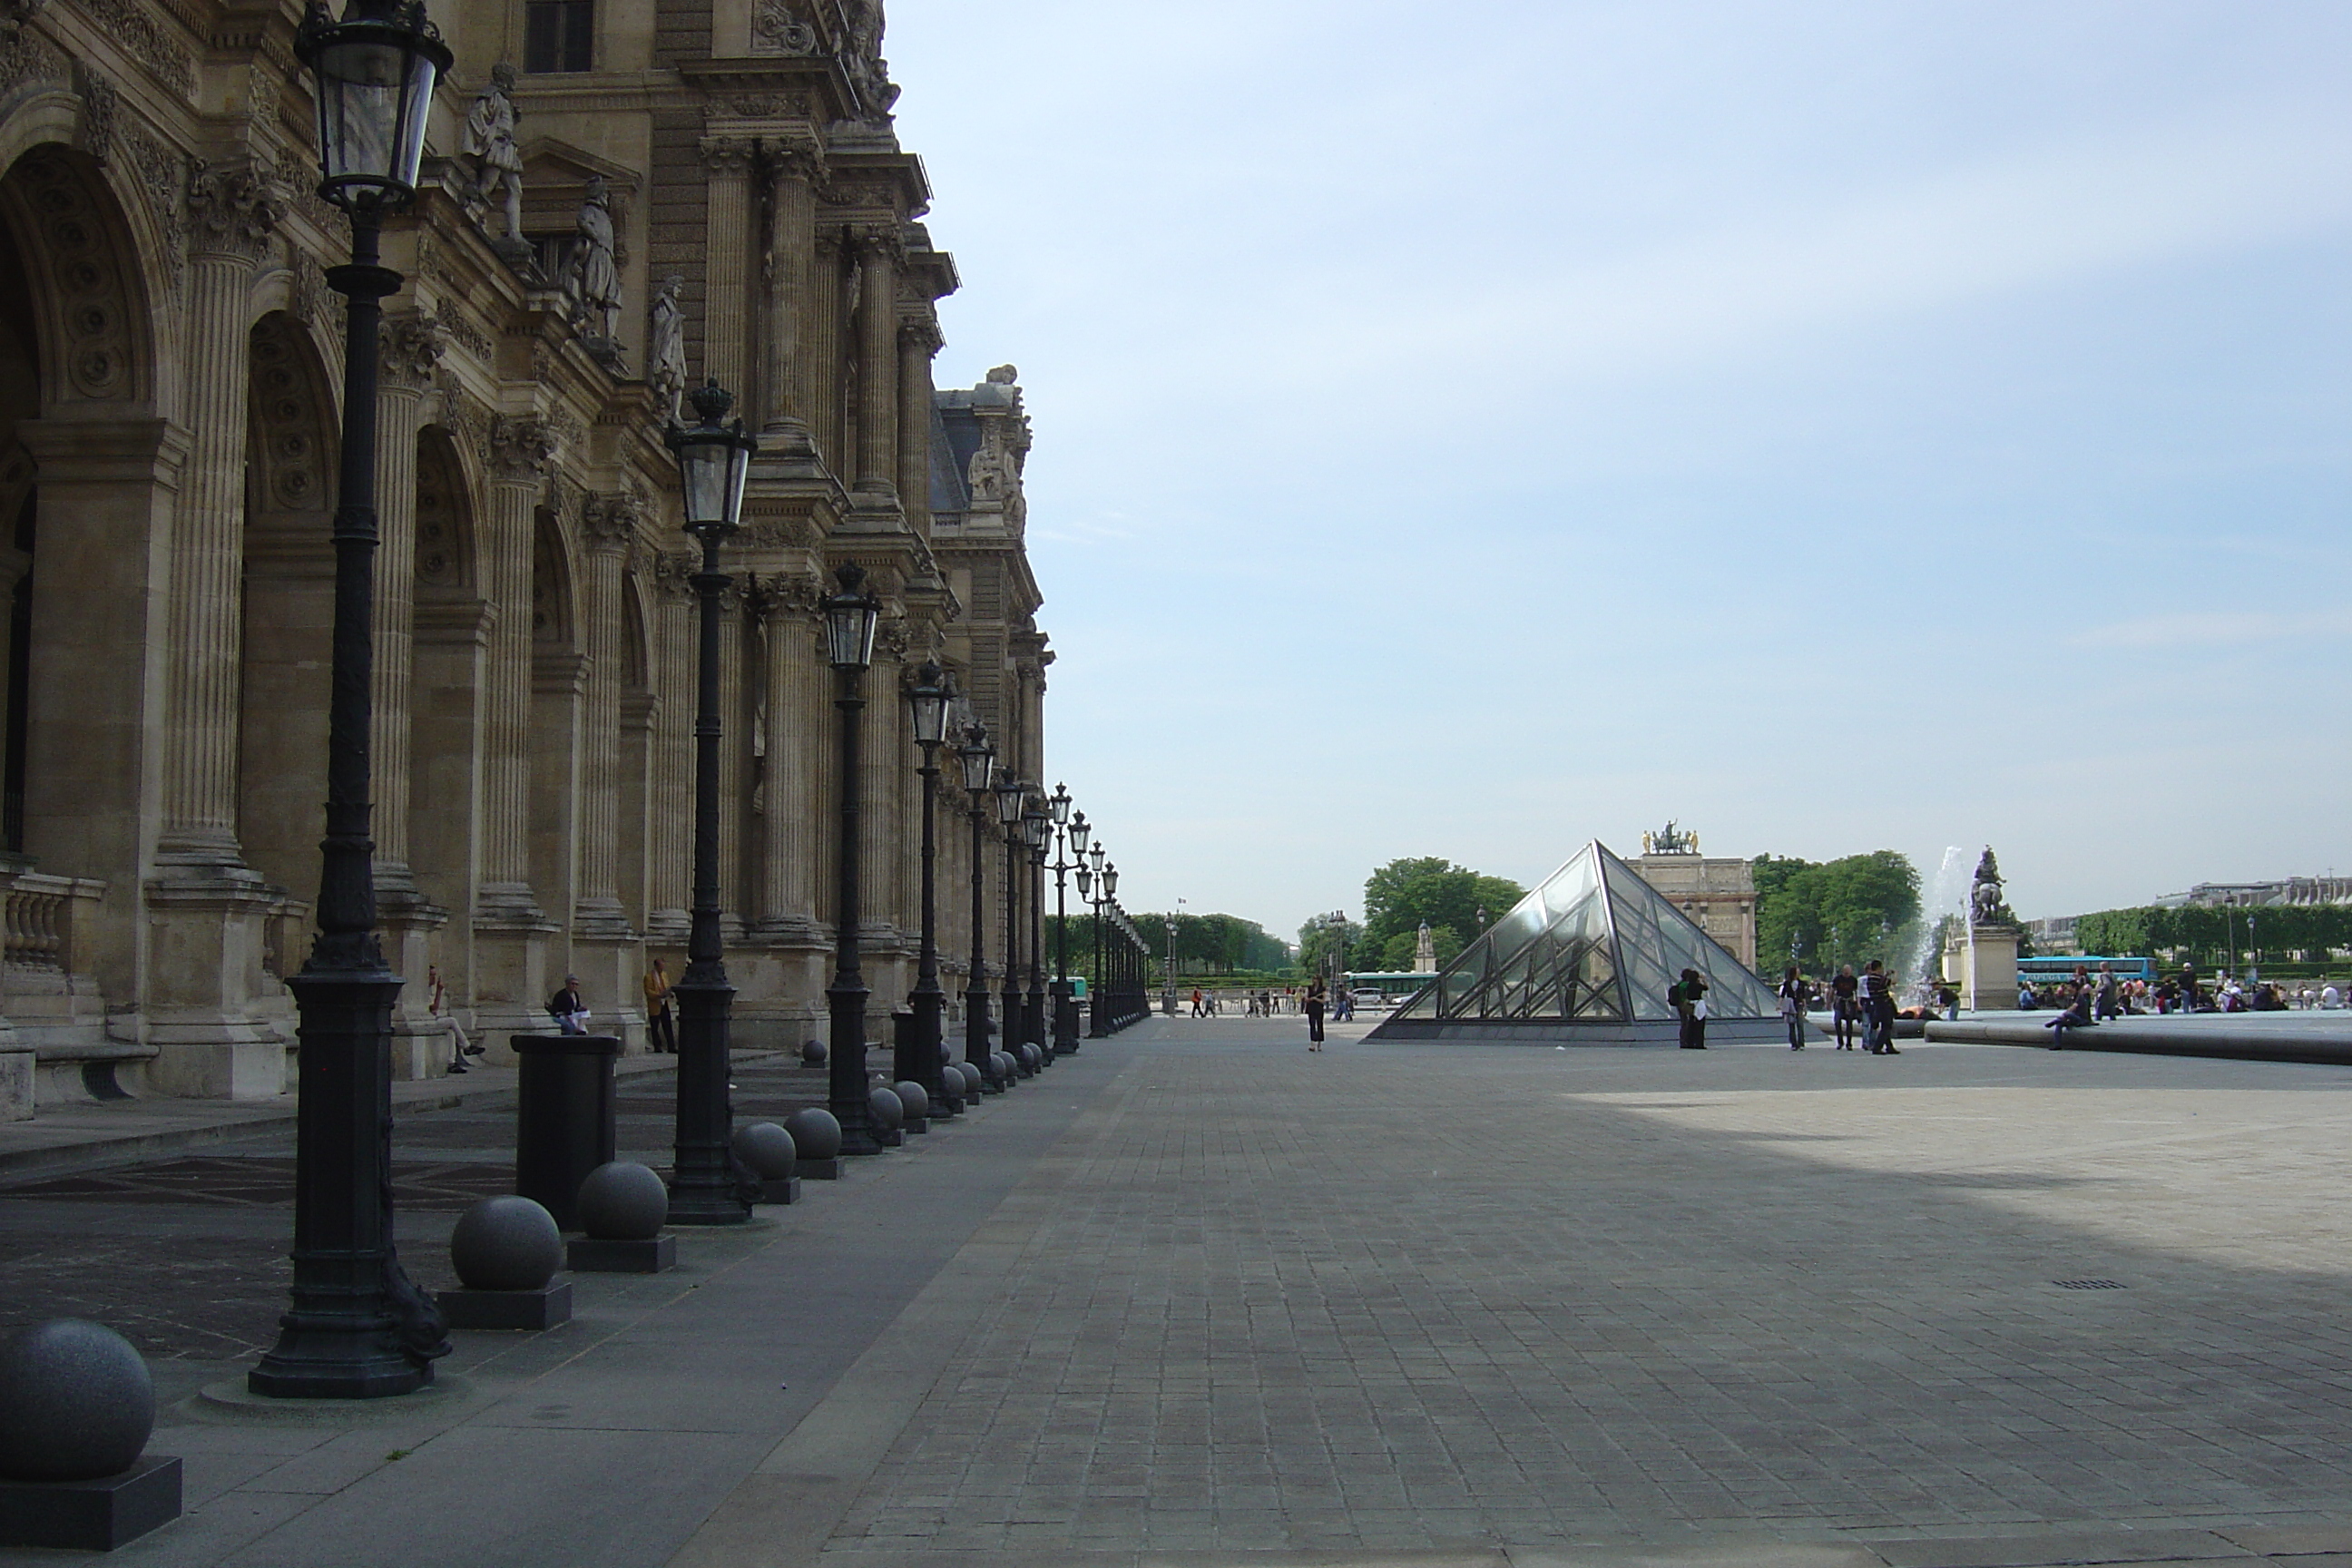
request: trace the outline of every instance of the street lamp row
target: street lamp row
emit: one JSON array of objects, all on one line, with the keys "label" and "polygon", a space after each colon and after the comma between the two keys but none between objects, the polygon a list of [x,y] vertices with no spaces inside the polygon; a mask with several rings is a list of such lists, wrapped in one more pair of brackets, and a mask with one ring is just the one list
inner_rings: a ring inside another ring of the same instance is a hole
[{"label": "street lamp row", "polygon": [[[379,303],[405,281],[380,261],[383,220],[415,197],[433,93],[453,59],[418,0],[352,0],[341,20],[312,0],[294,47],[314,78],[321,195],[351,217],[352,259],[326,276],[347,299],[343,412],[333,539],[336,557],[326,803],[316,940],[302,970],[289,982],[298,1010],[297,1189],[291,1297],[278,1342],[248,1376],[254,1392],[282,1397],[366,1398],[408,1393],[432,1381],[434,1361],[449,1350],[444,1320],[402,1269],[393,1242],[390,1190],[392,1013],[402,984],[384,962],[377,934],[370,795]],[[733,1169],[730,1078],[732,989],[724,968],[719,850],[721,544],[737,531],[755,438],[730,413],[734,399],[712,378],[689,396],[698,420],[664,431],[679,468],[685,528],[701,548],[691,584],[698,601],[692,908],[686,971],[676,986],[680,1025],[671,1222],[730,1225],[749,1219],[753,1190]],[[1026,1073],[1076,1043],[1064,933],[1057,956],[1055,1025],[1048,1045],[1041,973],[1043,870],[1051,843],[1058,879],[1076,855],[1082,899],[1095,884],[1098,955],[1107,924],[1134,942],[1112,900],[1117,875],[1063,788],[1049,798],[1012,775],[995,778],[995,750],[977,720],[950,734],[956,693],[937,664],[925,663],[908,693],[923,775],[921,948],[912,1000],[914,1059],[896,1065],[942,1101],[944,999],[937,966],[934,822],[939,747],[955,742],[972,826],[972,944],[965,1049],[993,1091],[1007,1086],[989,1045],[982,854],[984,805],[992,795],[1008,848],[1004,1039],[1033,1048]],[[827,994],[831,1032],[829,1105],[842,1125],[845,1153],[877,1153],[866,1069],[866,988],[859,962],[859,761],[864,694],[881,607],[859,565],[844,563],[823,609],[827,657],[836,677],[840,766],[836,965]],[[1034,879],[1028,999],[1018,993],[1020,860],[1024,850]],[[1124,980],[1099,987],[1095,1033],[1129,1023]]]}]

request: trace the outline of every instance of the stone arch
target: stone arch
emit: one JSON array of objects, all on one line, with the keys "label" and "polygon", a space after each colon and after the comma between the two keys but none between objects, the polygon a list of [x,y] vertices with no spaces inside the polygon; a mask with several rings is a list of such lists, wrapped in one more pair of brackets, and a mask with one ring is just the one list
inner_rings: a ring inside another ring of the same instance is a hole
[{"label": "stone arch", "polygon": [[457,436],[443,426],[426,426],[418,437],[415,554],[412,564],[419,599],[470,598],[477,595],[477,552],[470,488]]},{"label": "stone arch", "polygon": [[317,875],[318,844],[323,826],[334,565],[331,527],[335,447],[333,406],[325,369],[306,330],[284,312],[270,312],[255,324],[248,336],[250,379],[242,583],[238,745],[238,837],[248,864],[271,882],[308,898]]},{"label": "stone arch", "polygon": [[0,178],[0,214],[22,263],[36,321],[43,395],[48,409],[74,403],[152,406],[156,394],[153,321],[146,279],[158,272],[147,265],[128,215],[102,169],[83,153],[45,142],[24,152]]},{"label": "stone arch", "polygon": [[530,883],[544,910],[572,911],[579,890],[581,803],[583,780],[588,661],[582,640],[581,595],[584,571],[572,548],[573,541],[552,506],[535,509],[531,578],[530,694],[526,746],[530,793],[529,836]]},{"label": "stone arch", "polygon": [[617,774],[616,853],[619,898],[632,926],[643,931],[650,907],[647,850],[656,791],[652,772],[655,754],[655,726],[660,710],[653,682],[653,624],[639,572],[633,570],[624,575],[621,598],[619,753]]},{"label": "stone arch", "polygon": [[576,647],[581,623],[578,612],[578,578],[569,541],[552,509],[541,508],[536,512],[533,544],[531,596],[532,640],[535,647],[551,645]]}]

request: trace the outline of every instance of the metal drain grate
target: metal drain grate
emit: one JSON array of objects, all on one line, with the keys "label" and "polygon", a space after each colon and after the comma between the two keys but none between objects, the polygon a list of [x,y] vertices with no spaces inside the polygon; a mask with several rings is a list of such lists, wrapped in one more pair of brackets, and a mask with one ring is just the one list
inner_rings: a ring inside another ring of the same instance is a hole
[{"label": "metal drain grate", "polygon": [[2095,1290],[2120,1289],[2128,1288],[2122,1282],[2109,1279],[2068,1279],[2053,1281],[2056,1288],[2081,1290]]}]

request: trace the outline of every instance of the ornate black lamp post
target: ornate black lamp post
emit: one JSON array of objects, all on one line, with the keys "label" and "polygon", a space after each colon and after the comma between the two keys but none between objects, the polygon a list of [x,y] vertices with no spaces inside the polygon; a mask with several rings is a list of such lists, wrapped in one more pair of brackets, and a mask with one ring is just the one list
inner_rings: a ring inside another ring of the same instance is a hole
[{"label": "ornate black lamp post", "polygon": [[[1082,901],[1089,911],[1089,930],[1093,951],[1087,984],[1089,1026],[1087,1032],[1089,1037],[1100,1037],[1104,1002],[1100,931],[1101,927],[1100,910],[1093,894],[1094,874],[1082,855],[1076,864],[1076,877]],[[1075,1043],[1070,1047],[1074,1051],[1077,1048]]]},{"label": "ornate black lamp post", "polygon": [[947,999],[938,982],[935,874],[937,849],[934,821],[939,773],[935,754],[946,738],[952,690],[939,665],[926,661],[908,694],[915,738],[919,748],[922,791],[920,868],[920,936],[918,978],[909,998],[916,1018],[914,1060],[893,1063],[898,1079],[921,1083],[936,1106],[947,1106],[942,1067],[943,1016]]},{"label": "ornate black lamp post", "polygon": [[959,755],[967,798],[971,837],[971,951],[965,998],[965,1059],[982,1073],[985,1091],[1001,1091],[990,1047],[990,995],[985,982],[984,942],[985,925],[985,826],[993,795],[992,784],[995,757],[984,725],[975,721],[966,727]]},{"label": "ornate black lamp post", "polygon": [[1054,834],[1046,795],[1033,790],[1024,803],[1022,822],[1023,837],[1030,854],[1031,936],[1029,953],[1029,986],[1024,1015],[1024,1039],[1039,1049],[1041,1067],[1052,1061],[1046,1021],[1046,999],[1044,982],[1043,907],[1044,878],[1047,847]]},{"label": "ornate black lamp post", "polygon": [[393,1241],[390,1192],[391,1013],[402,984],[383,961],[376,928],[369,781],[380,300],[399,289],[403,276],[379,265],[382,217],[414,196],[434,88],[453,58],[418,5],[356,2],[341,23],[314,3],[296,37],[296,53],[314,74],[322,195],[351,216],[352,260],[326,273],[330,286],[347,296],[343,420],[333,539],[336,559],[326,806],[316,942],[301,972],[288,983],[299,1006],[297,1190],[291,1302],[277,1342],[247,1377],[254,1393],[284,1397],[366,1398],[410,1393],[432,1380],[432,1361],[448,1350],[443,1320],[401,1269]]},{"label": "ornate black lamp post", "polygon": [[836,675],[835,706],[839,711],[839,817],[836,972],[827,990],[830,1015],[829,1107],[842,1127],[844,1155],[877,1155],[883,1147],[873,1135],[866,1059],[866,1006],[869,993],[860,969],[859,749],[865,675],[870,665],[881,605],[864,587],[866,573],[854,563],[845,563],[835,572],[841,590],[824,602],[828,656]]},{"label": "ornate black lamp post", "polygon": [[721,596],[731,580],[719,567],[719,547],[737,531],[749,462],[758,445],[739,420],[724,423],[733,400],[712,378],[689,396],[700,421],[691,428],[672,425],[664,437],[679,461],[686,529],[699,542],[702,561],[690,581],[698,599],[693,900],[687,968],[675,988],[679,1015],[674,1173],[670,1188],[670,1219],[677,1224],[736,1224],[751,1217],[751,1205],[731,1172],[731,1006],[734,992],[724,969],[719,861]]},{"label": "ornate black lamp post", "polygon": [[[1055,819],[1061,829],[1055,857],[1056,903],[1056,979],[1054,995],[1054,1047],[1056,1054],[1075,1054],[1079,1048],[1076,1005],[1069,971],[1066,895],[1067,872],[1073,868],[1083,869],[1084,854],[1091,831],[1082,810],[1071,815],[1066,788],[1057,785],[1055,800]],[[1085,889],[1082,882],[1081,896],[1084,901]]]},{"label": "ornate black lamp post", "polygon": [[[1024,840],[1021,824],[1027,785],[1009,773],[993,784],[1000,825],[1003,828],[1005,847],[1006,956],[1001,999],[1003,1048],[1019,1063],[1018,1045],[1025,1038],[1023,999],[1019,983],[1021,855]],[[1015,1077],[1034,1077],[1034,1070],[1022,1063]]]}]

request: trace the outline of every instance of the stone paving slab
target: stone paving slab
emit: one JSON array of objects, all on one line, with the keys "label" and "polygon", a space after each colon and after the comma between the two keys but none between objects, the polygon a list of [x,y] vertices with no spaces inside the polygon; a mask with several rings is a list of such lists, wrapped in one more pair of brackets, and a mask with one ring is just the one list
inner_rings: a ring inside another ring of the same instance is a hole
[{"label": "stone paving slab", "polygon": [[[1153,1021],[1086,1054],[745,1234],[687,1234],[678,1275],[580,1281],[582,1318],[544,1335],[463,1335],[445,1404],[260,1422],[205,1411],[196,1388],[243,1371],[236,1362],[163,1363],[172,1415],[155,1447],[188,1458],[191,1517],[123,1555],[156,1564],[606,1564],[623,1568],[2037,1568],[2063,1562],[2352,1564],[2352,1334],[2342,1310],[2352,1250],[2341,1168],[2352,1138],[2352,1071],[2336,1068],[1916,1045],[1895,1058],[1769,1049],[1577,1051],[1360,1044],[1360,1024],[1310,1057],[1296,1021]],[[409,1146],[451,1160],[497,1135],[488,1106],[403,1121]],[[282,1211],[121,1209],[152,1230],[282,1222]]]}]

